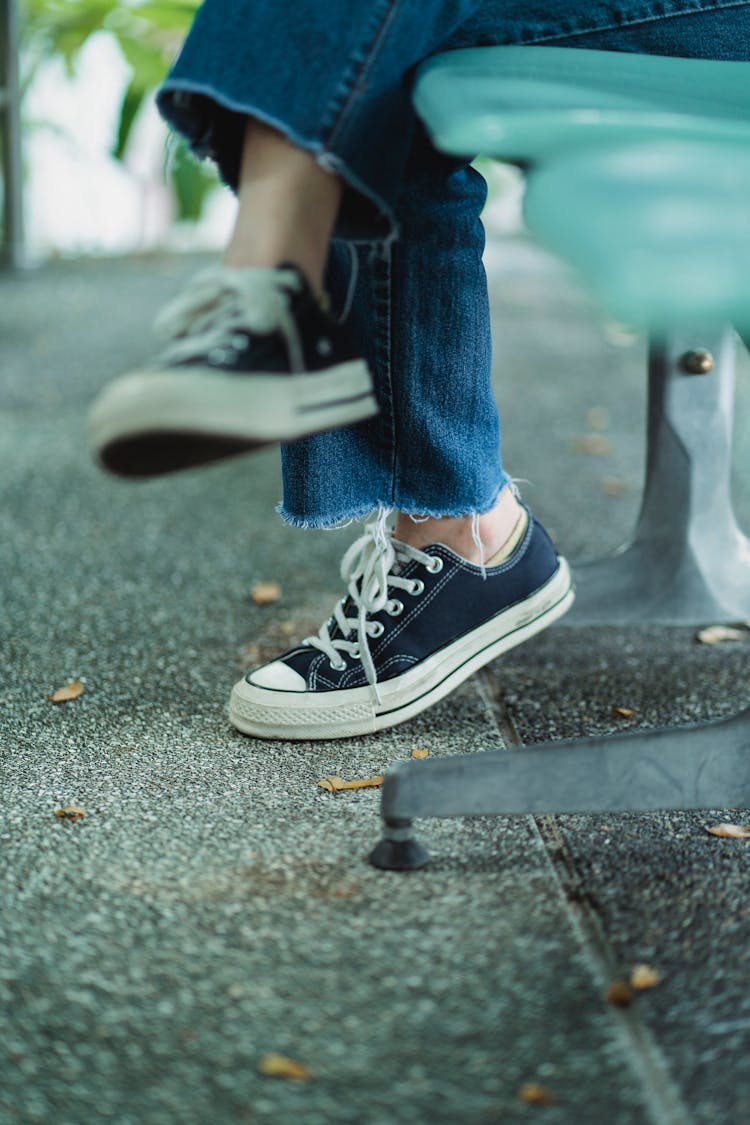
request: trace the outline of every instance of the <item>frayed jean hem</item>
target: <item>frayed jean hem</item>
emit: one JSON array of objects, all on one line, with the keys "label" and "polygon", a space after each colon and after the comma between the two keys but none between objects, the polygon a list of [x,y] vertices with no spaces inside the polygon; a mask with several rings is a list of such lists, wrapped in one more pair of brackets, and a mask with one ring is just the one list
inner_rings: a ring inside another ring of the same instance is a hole
[{"label": "frayed jean hem", "polygon": [[[214,119],[206,130],[201,130],[201,111],[191,104],[192,96],[205,99],[222,112],[244,118],[254,118],[283,135],[295,146],[311,154],[320,167],[343,180],[348,189],[361,197],[357,202],[345,200],[333,235],[351,242],[364,243],[381,242],[388,245],[400,236],[399,224],[392,209],[385,200],[360,179],[344,159],[329,150],[318,140],[298,133],[288,124],[248,102],[237,102],[209,85],[178,79],[167,79],[158,91],[156,102],[159,112],[170,127],[184,136],[197,159],[211,159],[216,163],[223,181],[236,193],[238,186],[238,176],[223,157],[218,140],[218,127]],[[358,211],[367,209],[373,213],[359,217]],[[363,201],[366,207],[356,206]]]},{"label": "frayed jean hem", "polygon": [[395,503],[391,500],[376,501],[366,506],[326,516],[305,516],[289,511],[282,501],[276,507],[276,511],[285,524],[304,530],[336,530],[347,526],[352,523],[366,520],[384,512],[396,511],[411,517],[415,520],[434,518],[466,518],[484,515],[493,510],[505,488],[511,488],[516,493],[517,489],[515,482],[506,474],[493,493],[491,499],[473,506],[459,505],[436,508],[420,505]]}]

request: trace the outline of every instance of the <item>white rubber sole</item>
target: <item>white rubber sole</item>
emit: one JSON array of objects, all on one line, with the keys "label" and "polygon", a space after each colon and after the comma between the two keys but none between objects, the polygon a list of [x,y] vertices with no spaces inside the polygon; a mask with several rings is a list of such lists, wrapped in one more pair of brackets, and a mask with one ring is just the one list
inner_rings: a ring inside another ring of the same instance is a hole
[{"label": "white rubber sole", "polygon": [[89,414],[90,443],[106,463],[113,450],[122,450],[127,472],[127,456],[132,452],[133,458],[155,443],[173,444],[181,460],[191,436],[211,440],[219,453],[223,444],[237,452],[273,442],[286,441],[359,421],[378,413],[367,363],[359,358],[318,373],[230,375],[209,367],[166,372],[146,370],[122,377],[106,388],[95,402]]},{"label": "white rubber sole", "polygon": [[369,686],[330,692],[289,692],[257,687],[243,679],[234,686],[230,700],[229,720],[241,732],[258,738],[292,740],[334,739],[369,734],[404,722],[441,700],[478,669],[552,624],[570,608],[574,599],[569,567],[565,559],[560,559],[560,566],[548,583],[522,602],[491,619],[402,675],[378,685],[380,700],[378,704]]}]

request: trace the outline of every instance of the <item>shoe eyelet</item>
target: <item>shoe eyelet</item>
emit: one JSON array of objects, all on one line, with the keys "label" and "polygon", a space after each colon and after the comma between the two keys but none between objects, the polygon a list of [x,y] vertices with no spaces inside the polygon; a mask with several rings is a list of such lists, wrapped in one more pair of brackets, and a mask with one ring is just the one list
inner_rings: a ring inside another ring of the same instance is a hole
[{"label": "shoe eyelet", "polygon": [[385,631],[385,626],[380,621],[375,621],[370,624],[369,634],[371,638],[376,638],[382,636]]},{"label": "shoe eyelet", "polygon": [[419,596],[424,591],[425,587],[424,582],[419,579],[415,579],[412,584],[411,588],[410,593],[415,596]]},{"label": "shoe eyelet", "polygon": [[355,660],[359,660],[361,657],[361,652],[359,647],[355,647],[351,652],[351,657]]},{"label": "shoe eyelet", "polygon": [[403,611],[404,607],[403,603],[396,599],[393,599],[386,604],[385,608],[387,613],[391,616],[399,616]]},{"label": "shoe eyelet", "polygon": [[226,350],[221,348],[214,348],[209,351],[207,357],[208,361],[213,365],[220,365],[226,361],[228,357]]},{"label": "shoe eyelet", "polygon": [[443,569],[444,563],[443,559],[438,556],[431,556],[433,562],[426,564],[426,568],[430,574],[437,574]]},{"label": "shoe eyelet", "polygon": [[347,667],[346,659],[342,658],[341,660],[335,663],[329,659],[329,665],[332,670],[338,672],[344,671]]}]

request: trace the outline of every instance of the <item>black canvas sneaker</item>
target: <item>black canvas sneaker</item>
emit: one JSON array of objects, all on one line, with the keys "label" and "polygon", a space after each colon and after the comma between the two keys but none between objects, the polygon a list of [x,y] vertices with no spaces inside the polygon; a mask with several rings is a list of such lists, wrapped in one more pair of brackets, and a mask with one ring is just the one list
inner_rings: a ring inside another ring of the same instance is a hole
[{"label": "black canvas sneaker", "polygon": [[524,536],[508,559],[497,566],[480,567],[463,559],[439,542],[419,550],[392,538],[376,520],[345,554],[341,570],[349,592],[317,634],[275,661],[247,674],[232,690],[229,720],[243,733],[266,739],[330,739],[366,734],[401,723],[440,700],[480,667],[545,628],[566,612],[573,600],[570,572],[541,525],[530,514]]},{"label": "black canvas sneaker", "polygon": [[105,468],[124,476],[147,477],[204,464],[262,446],[357,422],[377,412],[370,374],[345,328],[328,317],[297,267],[285,265],[275,269],[212,269],[199,274],[157,319],[156,329],[168,343],[155,362],[110,384],[94,403],[90,415],[91,442]]}]

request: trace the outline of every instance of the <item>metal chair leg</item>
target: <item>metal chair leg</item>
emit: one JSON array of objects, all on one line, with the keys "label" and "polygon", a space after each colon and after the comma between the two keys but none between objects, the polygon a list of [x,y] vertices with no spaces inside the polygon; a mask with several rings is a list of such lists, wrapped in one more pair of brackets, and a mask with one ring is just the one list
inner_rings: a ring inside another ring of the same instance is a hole
[{"label": "metal chair leg", "polygon": [[374,866],[392,870],[411,870],[426,865],[430,856],[413,835],[413,818],[496,814],[535,814],[713,808],[750,805],[750,707],[735,717],[707,724],[628,733],[536,745],[509,751],[489,751],[416,761],[399,762],[389,768],[382,788],[381,813],[384,823],[383,838],[368,858]]},{"label": "metal chair leg", "polygon": [[576,604],[561,624],[649,623],[699,624],[750,620],[750,542],[737,526],[730,495],[735,337],[729,327],[712,333],[676,332],[651,345],[649,361],[649,391],[646,483],[639,519],[632,539],[610,557],[573,566],[577,592]]},{"label": "metal chair leg", "polygon": [[18,14],[16,0],[0,0],[0,159],[2,163],[3,207],[3,240],[0,246],[0,262],[18,266],[22,262],[24,238],[22,194],[22,161],[18,67]]}]

